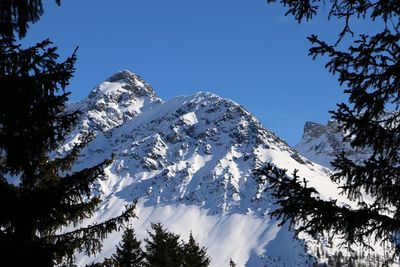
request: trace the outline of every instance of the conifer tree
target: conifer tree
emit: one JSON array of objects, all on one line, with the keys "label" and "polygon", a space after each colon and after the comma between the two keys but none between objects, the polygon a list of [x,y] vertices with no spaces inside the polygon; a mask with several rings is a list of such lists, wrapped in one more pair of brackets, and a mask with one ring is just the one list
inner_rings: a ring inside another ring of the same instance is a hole
[{"label": "conifer tree", "polygon": [[66,109],[69,94],[65,89],[74,70],[75,54],[62,63],[57,63],[56,48],[51,46],[51,42],[47,40],[27,49],[23,49],[12,42],[3,39],[0,43],[0,87],[3,91],[0,100],[0,225],[0,251],[5,255],[1,258],[12,260],[15,266],[52,266],[73,258],[75,251],[82,251],[89,255],[98,252],[102,247],[101,241],[121,223],[128,220],[133,214],[133,207],[129,207],[122,215],[104,222],[67,232],[61,233],[62,228],[71,225],[76,226],[91,215],[100,202],[100,198],[91,196],[91,185],[100,177],[104,175],[103,170],[111,161],[105,160],[92,167],[71,171],[72,167],[79,155],[79,151],[91,139],[90,135],[83,135],[80,141],[62,156],[54,157],[49,155],[63,145],[67,134],[72,130],[78,119],[78,112],[68,113]]},{"label": "conifer tree", "polygon": [[210,258],[208,257],[206,253],[206,249],[204,247],[200,248],[199,244],[197,243],[193,237],[192,233],[191,232],[189,238],[188,242],[183,244],[182,253],[183,251],[183,266],[198,267],[205,267],[209,266],[210,262]]},{"label": "conifer tree", "polygon": [[[382,0],[331,0],[327,1],[289,0],[279,0],[288,9],[286,15],[293,15],[298,22],[312,19],[322,6],[327,10],[330,18],[338,19],[345,22],[338,36],[335,44],[331,45],[319,39],[318,35],[311,35],[308,39],[314,46],[309,50],[311,57],[324,56],[330,57],[325,67],[332,73],[337,75],[339,83],[345,87],[345,93],[348,97],[347,103],[340,103],[337,110],[332,112],[334,118],[351,141],[351,146],[355,149],[368,149],[371,153],[367,158],[357,161],[350,158],[345,153],[339,154],[332,164],[336,171],[331,178],[333,182],[341,185],[342,193],[357,204],[357,208],[341,205],[334,200],[323,200],[314,188],[307,186],[306,179],[301,179],[295,171],[291,176],[275,166],[269,165],[257,172],[260,176],[260,182],[264,183],[267,179],[280,207],[271,214],[298,226],[298,230],[314,235],[329,231],[341,236],[347,246],[354,244],[369,246],[368,240],[376,240],[382,244],[386,242],[394,244],[395,250],[392,256],[400,256],[400,174],[400,109],[400,1]],[[378,29],[375,33],[368,34],[364,32],[354,35],[351,23],[352,19],[366,19]],[[370,200],[366,202],[365,193]],[[269,3],[277,0],[268,0]]]},{"label": "conifer tree", "polygon": [[182,248],[179,240],[180,236],[167,231],[160,223],[153,223],[151,226],[153,232],[148,231],[150,239],[145,239],[146,245],[146,261],[145,266],[150,267],[163,267],[167,266],[172,267],[178,267],[182,266]]},{"label": "conifer tree", "polygon": [[116,252],[112,258],[114,262],[117,267],[140,267],[144,266],[144,254],[141,248],[141,243],[136,237],[133,228],[127,228],[124,232],[122,236],[122,241],[117,248]]},{"label": "conifer tree", "polygon": [[[18,33],[19,37],[24,37],[26,33],[29,26],[29,23],[33,23],[37,22],[44,11],[43,9],[43,5],[41,0],[0,0],[0,35],[5,36],[9,38],[14,37],[14,32]],[[54,0],[59,6],[62,0]]]},{"label": "conifer tree", "polygon": [[94,262],[90,264],[84,266],[87,267],[118,267],[118,264],[117,266],[113,259],[109,258],[105,258],[102,262]]},{"label": "conifer tree", "polygon": [[[78,251],[91,255],[99,251],[102,246],[102,240],[124,222],[133,216],[133,206],[129,206],[126,211],[118,217],[81,228],[77,226],[91,216],[100,202],[100,198],[91,196],[91,189],[94,182],[104,175],[103,170],[111,161],[106,160],[94,166],[79,170],[71,170],[79,155],[79,151],[91,140],[91,134],[83,134],[80,140],[61,156],[51,154],[64,144],[66,136],[76,125],[79,113],[66,111],[69,93],[65,90],[69,80],[73,75],[76,58],[75,54],[58,64],[56,49],[48,39],[24,50],[11,39],[16,31],[20,37],[25,35],[28,23],[37,21],[42,13],[41,1],[10,1],[0,0],[0,86],[2,93],[0,101],[0,247],[2,262],[7,266],[53,266],[59,264],[73,265],[73,255]],[[73,226],[75,230],[65,231],[66,226]]]}]

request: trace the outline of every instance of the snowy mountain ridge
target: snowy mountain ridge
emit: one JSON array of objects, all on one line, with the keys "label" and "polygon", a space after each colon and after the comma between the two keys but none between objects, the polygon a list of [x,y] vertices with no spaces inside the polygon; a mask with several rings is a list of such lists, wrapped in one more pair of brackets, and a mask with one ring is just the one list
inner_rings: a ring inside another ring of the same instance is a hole
[{"label": "snowy mountain ridge", "polygon": [[[254,174],[254,170],[268,162],[291,172],[295,169],[326,197],[333,197],[341,201],[346,201],[329,179],[330,173],[328,169],[306,159],[269,130],[265,129],[255,117],[238,104],[210,93],[201,92],[191,96],[182,96],[166,101],[159,99],[154,90],[138,76],[128,71],[121,71],[94,88],[87,98],[69,108],[82,111],[80,122],[68,140],[73,143],[82,132],[95,131],[96,137],[84,150],[75,168],[80,169],[97,163],[113,154],[115,159],[106,170],[106,179],[99,180],[96,188],[103,201],[98,211],[87,223],[95,223],[120,214],[124,209],[124,205],[138,199],[137,211],[138,219],[131,221],[139,238],[145,237],[150,223],[160,221],[170,230],[180,234],[185,239],[192,230],[195,239],[207,248],[212,260],[211,267],[229,266],[230,257],[240,266],[310,266],[320,244],[316,241],[304,236],[301,240],[295,238],[294,232],[285,226],[279,227],[279,222],[269,217],[268,213],[274,209],[274,201],[266,190],[268,184],[260,184]],[[106,240],[102,253],[97,258],[77,257],[79,266],[111,255],[120,239],[120,233],[114,233]],[[69,150],[69,144],[62,149]],[[331,253],[334,248],[327,248]]]}]

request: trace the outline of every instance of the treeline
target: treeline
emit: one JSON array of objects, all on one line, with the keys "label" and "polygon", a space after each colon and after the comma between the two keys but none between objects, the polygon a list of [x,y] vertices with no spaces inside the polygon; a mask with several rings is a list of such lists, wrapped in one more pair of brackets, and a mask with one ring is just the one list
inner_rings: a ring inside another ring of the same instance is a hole
[{"label": "treeline", "polygon": [[204,247],[200,247],[199,243],[194,239],[191,232],[187,243],[181,239],[179,235],[173,233],[166,230],[161,223],[153,223],[151,226],[151,231],[148,231],[149,237],[144,239],[144,251],[142,248],[142,241],[138,240],[132,228],[127,228],[122,235],[122,240],[116,248],[116,252],[109,258],[100,263],[93,263],[87,267],[160,267],[171,266],[178,267],[182,266],[199,267],[208,267],[211,261]]},{"label": "treeline", "polygon": [[322,246],[317,248],[316,253],[316,257],[318,261],[314,262],[311,267],[372,267],[391,266],[388,261],[388,257],[385,258],[377,254],[363,251],[357,252],[353,252],[348,255],[344,255],[341,251],[337,252],[336,251],[333,255],[329,255],[327,251],[322,248]]}]

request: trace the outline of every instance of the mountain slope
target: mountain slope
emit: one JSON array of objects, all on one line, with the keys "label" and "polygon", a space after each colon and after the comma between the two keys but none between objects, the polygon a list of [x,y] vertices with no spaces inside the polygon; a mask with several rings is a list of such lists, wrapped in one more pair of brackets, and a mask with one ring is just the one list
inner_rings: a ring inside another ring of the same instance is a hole
[{"label": "mountain slope", "polygon": [[[308,178],[310,186],[315,186],[326,197],[333,197],[345,201],[330,181],[328,169],[305,159],[278,137],[263,127],[255,117],[238,104],[209,93],[201,92],[192,96],[174,98],[167,101],[160,100],[152,89],[136,75],[125,70],[116,74],[95,88],[87,99],[73,105],[70,109],[78,109],[83,112],[80,123],[69,139],[73,142],[79,136],[81,131],[96,131],[96,138],[84,149],[76,169],[94,164],[114,154],[115,160],[106,170],[107,178],[98,182],[96,189],[104,201],[95,216],[86,222],[88,224],[103,220],[119,214],[127,203],[131,203],[135,199],[139,200],[137,209],[138,219],[132,221],[139,238],[145,237],[150,223],[160,221],[171,230],[187,238],[190,230],[201,245],[207,246],[212,262],[211,267],[229,266],[229,257],[242,266],[307,266],[312,262],[308,253],[316,255],[316,242],[307,237],[297,241],[293,232],[285,226],[278,226],[279,222],[267,215],[274,207],[274,201],[266,191],[267,185],[258,183],[252,171],[269,161],[277,166],[292,171],[298,168],[300,176]],[[78,264],[82,265],[112,254],[121,235],[115,232],[105,243],[103,253],[96,258],[78,257]],[[68,144],[63,150],[69,149]]]}]

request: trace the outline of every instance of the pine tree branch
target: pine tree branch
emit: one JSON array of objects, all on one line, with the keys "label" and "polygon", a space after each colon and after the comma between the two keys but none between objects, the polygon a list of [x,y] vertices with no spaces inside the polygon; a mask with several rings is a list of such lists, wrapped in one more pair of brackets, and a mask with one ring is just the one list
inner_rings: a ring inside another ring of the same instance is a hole
[{"label": "pine tree branch", "polygon": [[108,234],[117,230],[118,230],[121,225],[128,222],[132,218],[136,218],[134,211],[136,206],[136,202],[129,206],[128,205],[124,212],[118,216],[108,220],[101,223],[90,225],[86,227],[77,229],[73,231],[49,237],[56,246],[72,247],[80,252],[84,251],[86,255],[92,255],[100,251],[102,246],[100,241],[107,237]]},{"label": "pine tree branch", "polygon": [[[315,237],[319,234],[327,231],[339,236],[343,239],[343,244],[349,247],[354,244],[360,245],[372,249],[371,245],[366,242],[372,237],[376,242],[388,241],[393,243],[394,237],[400,235],[400,221],[395,218],[382,214],[380,209],[377,209],[365,203],[359,203],[357,209],[349,207],[348,205],[340,204],[335,200],[323,200],[315,188],[311,187],[307,187],[307,183],[304,179],[302,184],[296,170],[292,175],[293,177],[288,176],[285,171],[268,164],[267,166],[255,172],[261,181],[265,181],[269,183],[267,190],[271,191],[272,196],[276,199],[277,208],[269,214],[281,221],[280,226],[287,222],[291,227],[295,227],[297,232],[305,232]],[[400,256],[400,245],[396,244],[396,254]]]}]

